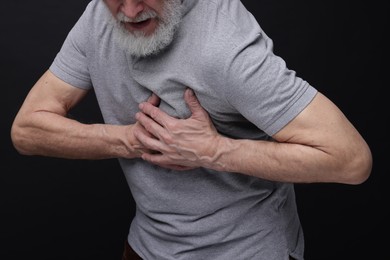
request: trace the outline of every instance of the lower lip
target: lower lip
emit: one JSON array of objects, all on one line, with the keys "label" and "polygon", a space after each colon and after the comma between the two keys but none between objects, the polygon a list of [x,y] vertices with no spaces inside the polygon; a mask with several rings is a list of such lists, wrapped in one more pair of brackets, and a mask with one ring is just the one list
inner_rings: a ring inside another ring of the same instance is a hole
[{"label": "lower lip", "polygon": [[136,23],[130,23],[132,22],[125,23],[125,27],[130,31],[139,30],[143,30],[147,29],[147,28],[151,23],[152,19],[149,19],[142,22]]}]

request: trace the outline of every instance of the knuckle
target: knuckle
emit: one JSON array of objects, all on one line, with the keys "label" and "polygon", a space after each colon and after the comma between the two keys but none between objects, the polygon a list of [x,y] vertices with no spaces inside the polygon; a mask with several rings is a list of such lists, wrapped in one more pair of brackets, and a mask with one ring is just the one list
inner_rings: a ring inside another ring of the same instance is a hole
[{"label": "knuckle", "polygon": [[153,131],[153,128],[151,124],[149,123],[145,123],[144,126],[145,130],[150,133]]},{"label": "knuckle", "polygon": [[159,112],[157,108],[153,107],[150,112],[150,117],[153,119],[155,119],[159,117]]},{"label": "knuckle", "polygon": [[170,135],[167,133],[165,133],[161,135],[161,139],[162,139],[164,143],[170,145],[174,143],[174,138]]},{"label": "knuckle", "polygon": [[171,131],[175,131],[176,128],[177,130],[178,126],[178,122],[175,120],[172,120],[165,122],[165,127]]}]

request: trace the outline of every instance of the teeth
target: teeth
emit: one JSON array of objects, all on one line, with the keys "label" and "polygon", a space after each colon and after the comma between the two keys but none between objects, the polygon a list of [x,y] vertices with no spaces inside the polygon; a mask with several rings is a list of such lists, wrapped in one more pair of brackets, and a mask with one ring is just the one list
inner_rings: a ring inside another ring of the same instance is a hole
[{"label": "teeth", "polygon": [[138,21],[138,19],[133,22],[137,23],[144,22],[145,21],[149,19],[150,18],[145,18],[147,19],[139,19]]},{"label": "teeth", "polygon": [[124,22],[129,22],[138,23],[146,21],[153,18],[157,17],[157,15],[155,12],[151,11],[145,11],[138,17],[134,19],[129,18],[125,16],[123,12],[118,13],[117,17],[119,21]]}]

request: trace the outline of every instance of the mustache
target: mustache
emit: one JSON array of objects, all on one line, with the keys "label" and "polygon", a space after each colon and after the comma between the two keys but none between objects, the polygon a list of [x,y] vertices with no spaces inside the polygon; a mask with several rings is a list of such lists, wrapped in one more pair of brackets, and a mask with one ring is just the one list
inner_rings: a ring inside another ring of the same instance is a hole
[{"label": "mustache", "polygon": [[148,11],[144,11],[134,18],[130,18],[126,16],[123,12],[119,12],[117,15],[117,17],[118,21],[123,22],[129,22],[136,23],[148,20],[149,19],[155,18],[159,16],[157,14],[155,11],[151,10],[146,10]]}]

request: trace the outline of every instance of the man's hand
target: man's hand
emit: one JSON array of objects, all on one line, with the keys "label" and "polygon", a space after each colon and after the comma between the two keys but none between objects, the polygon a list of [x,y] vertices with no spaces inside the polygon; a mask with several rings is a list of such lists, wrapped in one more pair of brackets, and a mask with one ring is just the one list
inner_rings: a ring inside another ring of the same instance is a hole
[{"label": "man's hand", "polygon": [[[130,125],[129,124],[130,130],[126,132],[130,135],[128,135],[128,139],[129,141],[132,145],[130,146],[132,151],[130,152],[138,154],[139,158],[143,153],[153,153],[155,152],[150,150],[141,143],[139,141],[135,136],[135,132],[142,133],[142,135],[152,138],[152,137],[144,128],[139,122],[134,123],[136,124]],[[153,106],[158,106],[160,102],[160,98],[156,95],[154,93],[147,99],[149,100],[145,101]]]},{"label": "man's hand", "polygon": [[150,102],[141,103],[139,107],[141,111],[136,114],[136,118],[143,128],[134,129],[134,135],[143,146],[152,151],[157,151],[157,153],[144,153],[142,156],[143,159],[157,165],[168,168],[178,170],[185,170],[200,167],[209,167],[217,158],[217,150],[220,137],[210,119],[208,114],[201,106],[195,95],[191,89],[187,89],[184,94],[184,98],[192,114],[188,119],[179,119],[171,117]]}]

